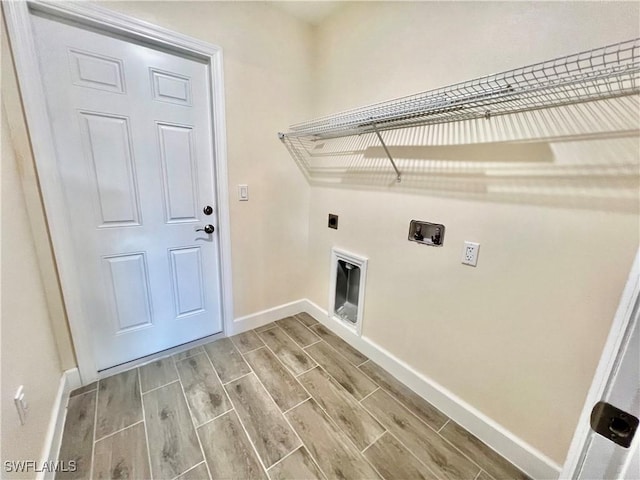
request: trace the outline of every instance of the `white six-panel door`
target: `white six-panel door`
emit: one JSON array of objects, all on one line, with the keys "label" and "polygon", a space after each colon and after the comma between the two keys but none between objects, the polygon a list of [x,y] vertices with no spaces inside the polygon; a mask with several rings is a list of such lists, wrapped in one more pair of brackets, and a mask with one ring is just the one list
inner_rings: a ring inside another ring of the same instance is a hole
[{"label": "white six-panel door", "polygon": [[[81,297],[98,371],[222,331],[218,236],[195,230],[209,224],[217,227],[213,170],[214,164],[208,65],[196,60],[35,15],[33,25],[56,149],[57,164],[65,194],[79,275],[82,279]],[[212,215],[204,215],[203,208],[208,205],[214,207]]]}]

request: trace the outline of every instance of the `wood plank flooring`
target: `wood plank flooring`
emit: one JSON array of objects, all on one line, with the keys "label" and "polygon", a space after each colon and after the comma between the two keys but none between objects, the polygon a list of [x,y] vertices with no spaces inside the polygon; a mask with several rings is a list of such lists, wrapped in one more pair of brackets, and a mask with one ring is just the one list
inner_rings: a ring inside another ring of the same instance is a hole
[{"label": "wood plank flooring", "polygon": [[77,462],[78,471],[57,473],[57,479],[165,479],[169,480],[260,479],[282,480],[313,479],[354,479],[524,480],[528,477],[391,375],[306,313],[298,314],[250,331],[187,350],[75,390],[69,400],[59,460]]}]

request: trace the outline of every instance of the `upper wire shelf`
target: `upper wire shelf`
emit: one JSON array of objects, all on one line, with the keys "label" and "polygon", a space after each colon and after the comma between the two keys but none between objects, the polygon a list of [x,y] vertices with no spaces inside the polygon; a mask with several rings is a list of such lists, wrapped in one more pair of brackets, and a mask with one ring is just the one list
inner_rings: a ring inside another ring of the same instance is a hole
[{"label": "upper wire shelf", "polygon": [[382,141],[379,131],[416,126],[466,120],[552,107],[635,94],[640,93],[640,38],[594,49],[440,88],[292,125],[289,132],[279,134],[280,139],[302,137],[317,140],[375,132]]}]

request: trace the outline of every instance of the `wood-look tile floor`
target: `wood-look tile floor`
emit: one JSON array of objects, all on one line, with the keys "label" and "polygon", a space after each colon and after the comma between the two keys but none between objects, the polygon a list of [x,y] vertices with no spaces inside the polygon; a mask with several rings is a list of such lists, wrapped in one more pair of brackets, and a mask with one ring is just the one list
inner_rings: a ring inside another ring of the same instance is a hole
[{"label": "wood-look tile floor", "polygon": [[90,384],[70,394],[59,460],[77,462],[77,472],[59,472],[56,478],[135,479],[354,479],[404,479],[481,480],[526,479],[525,475],[376,364],[306,314],[299,314],[230,338],[221,339]]}]

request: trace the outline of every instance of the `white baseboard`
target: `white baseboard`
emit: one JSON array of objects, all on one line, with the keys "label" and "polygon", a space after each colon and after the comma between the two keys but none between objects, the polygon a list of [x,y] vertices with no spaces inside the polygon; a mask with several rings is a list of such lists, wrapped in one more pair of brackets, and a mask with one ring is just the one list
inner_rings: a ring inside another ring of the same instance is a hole
[{"label": "white baseboard", "polygon": [[420,373],[368,338],[359,336],[340,322],[329,317],[328,312],[307,298],[294,304],[302,304],[302,311],[307,312],[354,347],[359,350],[457,423],[462,426],[534,479],[557,479],[561,471],[561,466],[499,424],[476,409],[442,386]]},{"label": "white baseboard", "polygon": [[252,314],[235,319],[233,323],[233,332],[227,332],[228,336],[234,335],[240,333],[265,325],[272,322],[304,311],[307,304],[305,300],[299,300]]},{"label": "white baseboard", "polygon": [[[79,372],[77,368],[64,371],[60,379],[58,389],[51,413],[50,420],[46,436],[40,465],[51,462],[56,462],[60,447],[66,414],[66,409],[69,397],[69,393],[73,390],[81,386],[81,382]],[[48,480],[54,478],[56,472],[49,472],[43,471],[37,473],[36,480]]]}]

